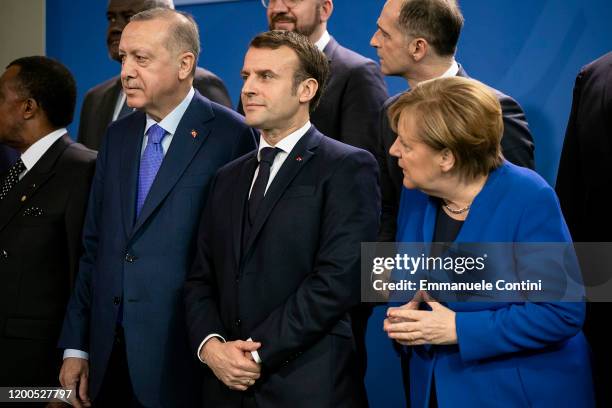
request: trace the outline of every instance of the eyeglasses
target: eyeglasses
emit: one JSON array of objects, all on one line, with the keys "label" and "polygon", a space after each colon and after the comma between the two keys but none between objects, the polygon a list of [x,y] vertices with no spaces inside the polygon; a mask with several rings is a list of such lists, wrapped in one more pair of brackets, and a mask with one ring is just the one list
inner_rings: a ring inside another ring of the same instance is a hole
[{"label": "eyeglasses", "polygon": [[302,2],[302,0],[261,0],[262,5],[266,8],[271,7],[269,6],[274,6],[279,2],[283,2],[287,8],[293,8],[297,6],[298,4]]}]

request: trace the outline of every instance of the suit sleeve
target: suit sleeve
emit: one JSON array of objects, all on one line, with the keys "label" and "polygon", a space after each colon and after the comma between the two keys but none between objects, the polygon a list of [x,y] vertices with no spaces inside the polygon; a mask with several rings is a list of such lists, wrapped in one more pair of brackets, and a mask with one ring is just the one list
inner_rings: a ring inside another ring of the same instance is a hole
[{"label": "suit sleeve", "polygon": [[373,153],[377,151],[378,119],[382,107],[388,96],[386,86],[378,67],[373,61],[367,62],[351,70],[345,93],[342,98],[340,133],[340,141],[364,149]]},{"label": "suit sleeve", "polygon": [[228,339],[228,335],[221,320],[218,308],[219,302],[218,298],[217,281],[214,270],[211,240],[213,236],[212,227],[213,223],[208,221],[213,219],[213,204],[216,200],[215,195],[216,180],[212,182],[211,191],[202,215],[198,232],[197,252],[191,269],[187,277],[184,287],[184,299],[189,339],[192,350],[197,353],[202,342],[206,337],[214,333]]},{"label": "suit sleeve", "polygon": [[60,337],[58,347],[66,349],[74,349],[89,352],[90,314],[92,295],[91,291],[92,277],[96,262],[98,245],[99,224],[103,201],[103,196],[105,177],[105,170],[107,150],[105,146],[107,138],[106,136],[96,162],[96,166],[86,212],[82,238],[83,248],[83,253],[80,259],[74,289],[68,304]]},{"label": "suit sleeve", "polygon": [[95,161],[84,163],[78,174],[70,195],[65,215],[65,223],[67,239],[69,266],[70,285],[73,289],[79,267],[79,260],[83,252],[83,242],[82,240],[83,226],[90,190],[93,175],[95,168]]},{"label": "suit sleeve", "polygon": [[526,117],[524,112],[518,103],[512,98],[506,95],[498,95],[502,110],[504,129],[503,135],[501,143],[503,154],[506,159],[516,165],[532,169],[535,169],[534,150],[534,145],[533,138],[529,129]]},{"label": "suit sleeve", "polygon": [[[585,314],[585,304],[580,302],[566,302],[546,303],[527,302],[510,305],[501,309],[473,312],[457,312],[456,317],[456,328],[461,359],[466,362],[474,362],[480,360],[528,350],[536,350],[565,341],[577,334],[583,325]],[[569,235],[554,193],[550,188],[546,187],[541,189],[518,221],[519,231],[515,242],[569,242]],[[533,258],[528,257],[516,257],[516,267],[519,275],[527,279],[530,274],[529,270],[534,268]],[[546,273],[552,278],[566,278],[571,271],[561,269],[564,265],[559,265],[554,257],[548,264],[557,264],[557,268],[550,268],[546,271],[535,271],[535,273]]]},{"label": "suit sleeve", "polygon": [[325,195],[321,217],[321,232],[314,270],[301,284],[295,293],[290,296],[251,332],[251,339],[263,343],[258,352],[265,368],[275,370],[287,361],[294,358],[328,333],[348,311],[360,302],[360,243],[375,240],[380,216],[380,199],[378,185],[378,173],[375,161],[369,153],[360,152],[346,156],[336,169],[328,184],[323,186]]},{"label": "suit sleeve", "polygon": [[94,141],[91,139],[91,135],[89,130],[91,126],[90,119],[93,102],[93,94],[89,91],[85,96],[82,106],[80,115],[79,124],[79,128],[78,132],[77,141],[82,144],[89,147],[93,145]]},{"label": "suit sleeve", "polygon": [[378,242],[394,242],[397,230],[397,219],[399,207],[399,198],[396,193],[396,189],[393,182],[388,165],[389,161],[387,157],[389,153],[385,144],[385,134],[393,133],[387,116],[388,106],[386,103],[382,108],[379,117],[379,126],[377,156],[380,172],[380,184],[382,204],[381,220],[378,238]]},{"label": "suit sleeve", "polygon": [[573,94],[571,112],[567,127],[560,160],[556,183],[556,191],[559,197],[562,209],[574,240],[583,240],[582,235],[580,232],[580,227],[582,223],[582,205],[586,194],[583,180],[585,180],[582,170],[579,134],[577,127],[578,114],[580,107],[584,70],[576,78]]}]

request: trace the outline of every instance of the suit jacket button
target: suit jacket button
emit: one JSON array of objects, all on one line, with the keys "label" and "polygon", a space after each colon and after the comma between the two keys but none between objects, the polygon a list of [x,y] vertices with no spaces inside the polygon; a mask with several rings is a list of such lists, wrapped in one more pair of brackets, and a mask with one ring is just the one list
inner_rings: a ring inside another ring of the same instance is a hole
[{"label": "suit jacket button", "polygon": [[0,257],[6,259],[8,259],[8,252],[4,249],[3,248],[0,252]]},{"label": "suit jacket button", "polygon": [[115,296],[113,300],[114,305],[119,305],[121,300],[120,297],[116,296]]}]

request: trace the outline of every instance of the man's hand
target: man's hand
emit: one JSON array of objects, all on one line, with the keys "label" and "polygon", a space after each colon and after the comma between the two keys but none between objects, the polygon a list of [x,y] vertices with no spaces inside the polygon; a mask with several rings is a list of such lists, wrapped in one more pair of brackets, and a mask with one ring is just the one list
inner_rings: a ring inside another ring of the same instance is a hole
[{"label": "man's hand", "polygon": [[231,389],[241,391],[246,391],[260,377],[261,367],[251,359],[250,352],[259,349],[261,345],[260,343],[251,341],[234,341],[223,343],[218,338],[212,338],[205,343],[201,350],[200,357],[212,370],[216,377]]},{"label": "man's hand", "polygon": [[63,388],[72,390],[70,401],[72,405],[78,408],[83,407],[90,407],[91,405],[88,394],[88,379],[89,367],[88,360],[84,359],[70,357],[63,360],[59,379]]}]

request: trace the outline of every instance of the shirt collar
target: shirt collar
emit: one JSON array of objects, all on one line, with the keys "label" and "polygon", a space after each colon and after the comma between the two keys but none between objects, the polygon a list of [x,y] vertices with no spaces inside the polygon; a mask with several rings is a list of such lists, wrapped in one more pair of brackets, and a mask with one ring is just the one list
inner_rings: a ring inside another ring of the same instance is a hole
[{"label": "shirt collar", "polygon": [[459,71],[459,67],[458,64],[454,58],[453,57],[452,63],[448,70],[442,74],[439,78],[453,77],[456,76]]},{"label": "shirt collar", "polygon": [[27,171],[31,170],[34,166],[52,145],[62,136],[67,133],[66,128],[60,128],[48,134],[37,141],[33,144],[21,155],[21,159],[26,167]]},{"label": "shirt collar", "polygon": [[195,93],[194,89],[192,86],[190,90],[184,99],[165,117],[159,122],[158,122],[149,115],[146,115],[146,119],[145,134],[146,134],[149,128],[155,124],[157,124],[162,128],[168,133],[172,135],[176,132],[177,127],[188,107]]},{"label": "shirt collar", "polygon": [[303,126],[282,139],[274,146],[269,145],[261,135],[260,138],[260,142],[257,156],[258,162],[261,157],[261,150],[266,147],[280,148],[284,153],[289,154],[298,142],[307,132],[311,126],[311,122],[307,121]]},{"label": "shirt collar", "polygon": [[315,42],[315,46],[321,51],[323,51],[330,41],[331,37],[327,30],[326,30],[319,39]]}]

